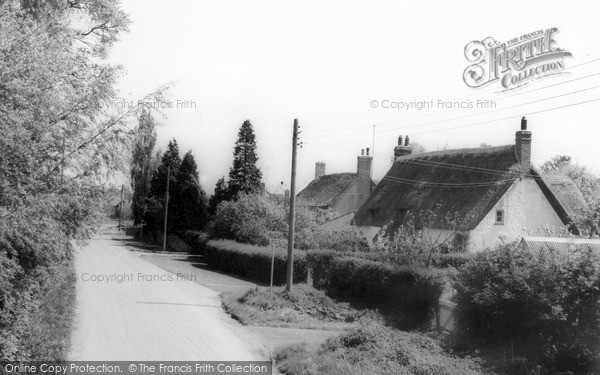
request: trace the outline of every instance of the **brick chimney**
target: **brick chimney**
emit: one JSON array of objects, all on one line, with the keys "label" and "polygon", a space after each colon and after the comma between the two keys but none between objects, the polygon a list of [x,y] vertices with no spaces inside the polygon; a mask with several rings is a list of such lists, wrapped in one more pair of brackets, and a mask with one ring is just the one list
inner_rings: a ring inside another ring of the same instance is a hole
[{"label": "brick chimney", "polygon": [[394,149],[394,157],[395,159],[402,156],[408,155],[412,153],[412,148],[409,144],[409,138],[407,135],[405,139],[405,143],[404,146],[402,142],[402,138],[401,134],[398,138],[398,144]]},{"label": "brick chimney", "polygon": [[357,158],[357,167],[358,181],[357,185],[358,189],[358,200],[356,208],[357,209],[368,199],[371,193],[371,170],[373,157],[369,153],[369,148],[366,148],[366,155],[364,148],[361,152],[361,156],[360,154]]},{"label": "brick chimney", "polygon": [[524,170],[528,170],[531,165],[531,146],[532,136],[531,132],[527,130],[527,119],[523,116],[521,120],[521,130],[516,132],[515,147],[515,151],[519,162]]},{"label": "brick chimney", "polygon": [[325,175],[326,171],[326,166],[325,162],[316,162],[315,165],[315,179]]},{"label": "brick chimney", "polygon": [[371,173],[372,157],[369,153],[369,147],[366,150],[366,156],[365,153],[365,149],[361,150],[361,155],[357,157],[357,172],[360,180],[364,179],[368,181],[371,177]]}]

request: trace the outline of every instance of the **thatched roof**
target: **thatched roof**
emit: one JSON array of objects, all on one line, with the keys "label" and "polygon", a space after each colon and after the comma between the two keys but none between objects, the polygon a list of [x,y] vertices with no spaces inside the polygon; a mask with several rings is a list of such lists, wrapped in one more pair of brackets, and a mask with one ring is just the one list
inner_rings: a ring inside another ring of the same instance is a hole
[{"label": "thatched roof", "polygon": [[564,176],[548,178],[541,178],[534,169],[523,170],[517,158],[513,145],[497,147],[438,151],[398,157],[392,167],[371,196],[355,215],[355,225],[364,226],[378,226],[391,225],[393,228],[400,225],[407,212],[426,211],[434,212],[435,216],[428,225],[437,228],[446,228],[449,219],[457,218],[459,230],[473,230],[505,193],[517,177],[524,173],[533,176],[548,200],[564,223],[569,223],[575,212],[585,205],[581,194],[571,180]]},{"label": "thatched roof", "polygon": [[398,225],[406,211],[432,211],[437,215],[436,223],[428,223],[436,227],[443,227],[446,215],[459,217],[462,230],[473,229],[507,190],[521,171],[513,146],[509,146],[469,149],[446,150],[399,157],[367,201],[359,210],[355,216],[355,225],[381,226],[394,222]]},{"label": "thatched roof", "polygon": [[580,214],[584,211],[588,209],[588,207],[581,193],[573,181],[569,177],[560,175],[542,175],[541,177],[545,185],[556,199],[558,206],[554,209],[563,209],[565,214],[570,217],[574,217]]},{"label": "thatched roof", "polygon": [[358,181],[358,173],[338,173],[336,174],[329,174],[318,177],[309,183],[310,184],[297,195],[299,205],[325,208],[329,206],[356,181]]}]

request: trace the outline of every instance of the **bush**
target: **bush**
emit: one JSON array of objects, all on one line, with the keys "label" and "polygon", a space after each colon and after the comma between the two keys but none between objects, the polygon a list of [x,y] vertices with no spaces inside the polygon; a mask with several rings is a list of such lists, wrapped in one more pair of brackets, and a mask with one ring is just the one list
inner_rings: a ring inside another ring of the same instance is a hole
[{"label": "bush", "polygon": [[485,345],[514,347],[516,352],[561,370],[572,370],[582,365],[597,366],[600,359],[600,255],[590,250],[574,249],[565,260],[542,253],[539,258],[519,248],[517,242],[500,246],[496,249],[479,253],[458,271],[455,282],[457,310],[456,317],[459,336],[466,341],[474,340]]},{"label": "bush", "polygon": [[416,333],[404,332],[376,325],[370,325],[365,327],[355,328],[327,340],[317,350],[311,350],[306,345],[302,346],[295,345],[282,348],[275,353],[274,359],[278,367],[283,373],[297,375],[361,374],[378,375],[476,375],[484,373],[493,374],[483,369],[476,359],[466,358],[457,358],[443,352],[437,341]]},{"label": "bush", "polygon": [[207,246],[208,240],[208,234],[204,232],[188,230],[179,233],[178,236],[182,239],[187,242],[187,243],[192,249],[192,253],[198,255],[204,253]]},{"label": "bush", "polygon": [[439,270],[434,270],[415,267],[397,266],[375,261],[346,256],[339,256],[332,252],[310,252],[307,258],[307,262],[313,269],[313,285],[326,290],[335,295],[366,306],[379,308],[392,316],[394,325],[407,329],[426,328],[431,322],[437,309],[439,298],[443,291],[445,283],[445,273]]},{"label": "bush", "polygon": [[[274,276],[273,281],[274,285],[281,285],[286,282],[287,262],[287,250],[282,248],[268,248],[238,243],[233,241],[224,240],[218,241],[213,240],[208,242],[204,254],[204,258],[209,266],[224,272],[237,275],[261,283],[268,284],[270,280],[271,263],[273,251],[275,252],[274,269]],[[305,257],[305,253],[297,250],[294,254],[294,283],[305,282],[307,276]]]}]

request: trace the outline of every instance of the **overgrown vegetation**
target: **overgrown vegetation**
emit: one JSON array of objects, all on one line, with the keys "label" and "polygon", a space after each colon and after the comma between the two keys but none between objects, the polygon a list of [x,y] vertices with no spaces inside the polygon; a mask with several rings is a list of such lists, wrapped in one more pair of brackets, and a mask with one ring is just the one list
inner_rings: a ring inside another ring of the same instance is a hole
[{"label": "overgrown vegetation", "polygon": [[348,303],[334,301],[323,292],[315,289],[305,284],[296,284],[292,294],[288,293],[283,287],[274,287],[272,293],[268,287],[252,289],[241,296],[231,295],[225,295],[223,301],[226,310],[235,318],[246,325],[252,325],[317,329],[339,329],[382,319],[376,311],[366,309],[358,310],[350,307]]},{"label": "overgrown vegetation", "polygon": [[[59,282],[62,270],[71,258],[71,241],[89,239],[103,214],[103,208],[109,186],[103,183],[113,170],[121,170],[131,134],[128,127],[128,119],[139,114],[139,106],[134,106],[124,113],[107,111],[108,103],[117,100],[114,85],[120,69],[105,62],[106,54],[121,33],[127,29],[129,20],[116,2],[105,0],[77,1],[66,2],[34,1],[0,1],[0,149],[0,301],[0,360],[44,360],[40,356],[53,356],[61,350],[40,351],[32,341],[27,339],[41,322],[35,316],[46,307],[43,297],[52,295],[53,286]],[[162,101],[162,92],[156,92],[143,100]]]},{"label": "overgrown vegetation", "polygon": [[459,343],[505,350],[509,348],[513,356],[525,357],[530,361],[543,364],[549,370],[567,371],[600,369],[600,254],[584,248],[573,249],[567,260],[552,255],[550,250],[537,257],[529,252],[522,251],[516,242],[480,253],[460,269],[455,281],[457,310],[456,314]]},{"label": "overgrown vegetation", "polygon": [[309,256],[309,264],[314,265],[315,272],[313,278],[315,285],[325,290],[332,295],[350,301],[359,306],[377,308],[384,312],[389,324],[404,329],[421,329],[430,327],[436,312],[439,298],[444,290],[445,282],[445,272],[438,270],[407,266],[399,266],[351,257],[345,257]]},{"label": "overgrown vegetation", "polygon": [[368,326],[352,329],[336,337],[329,339],[318,348],[312,348],[305,345],[296,345],[279,349],[274,358],[278,367],[283,373],[291,375],[336,375],[340,374],[377,375],[466,375],[494,374],[485,370],[477,359],[455,357],[444,352],[436,340],[417,333],[404,332],[377,325]]}]

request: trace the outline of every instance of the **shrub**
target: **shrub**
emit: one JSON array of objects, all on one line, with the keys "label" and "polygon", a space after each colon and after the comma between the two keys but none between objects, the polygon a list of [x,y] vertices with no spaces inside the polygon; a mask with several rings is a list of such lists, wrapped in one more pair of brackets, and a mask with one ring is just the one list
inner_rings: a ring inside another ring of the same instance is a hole
[{"label": "shrub", "polygon": [[415,267],[400,266],[347,256],[339,256],[332,252],[310,252],[307,256],[307,262],[313,269],[313,285],[324,289],[337,296],[371,307],[377,307],[390,314],[393,319],[393,324],[406,329],[424,328],[429,325],[436,311],[445,283],[445,273],[439,270],[434,270]]},{"label": "shrub", "polygon": [[582,364],[591,366],[600,360],[600,254],[585,249],[575,249],[565,261],[542,253],[539,258],[519,248],[517,243],[500,245],[497,249],[479,253],[458,271],[455,282],[457,307],[456,318],[459,336],[466,340],[473,340],[486,345],[514,347],[516,352],[555,368],[572,370]]},{"label": "shrub", "polygon": [[178,236],[182,239],[187,242],[192,249],[192,253],[197,254],[203,254],[206,248],[208,241],[208,234],[204,232],[188,230],[179,233]]},{"label": "shrub", "polygon": [[376,325],[370,325],[365,327],[355,328],[327,340],[318,349],[314,350],[305,345],[301,346],[295,345],[282,348],[275,353],[274,359],[278,367],[283,373],[297,375],[301,374],[310,375],[348,374],[391,375],[475,375],[484,373],[494,374],[483,369],[476,359],[468,358],[456,358],[443,352],[439,345],[435,340],[416,333],[404,332]]},{"label": "shrub", "polygon": [[[204,254],[204,258],[209,266],[224,272],[233,274],[262,283],[268,284],[270,281],[270,273],[273,251],[275,252],[274,269],[274,285],[280,285],[284,284],[286,280],[287,264],[287,250],[282,248],[268,248],[238,243],[233,241],[225,240],[217,241],[213,240],[208,242]],[[294,283],[303,282],[306,280],[306,272],[305,253],[297,250],[294,254]]]}]

